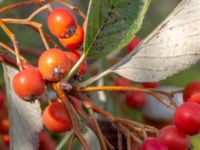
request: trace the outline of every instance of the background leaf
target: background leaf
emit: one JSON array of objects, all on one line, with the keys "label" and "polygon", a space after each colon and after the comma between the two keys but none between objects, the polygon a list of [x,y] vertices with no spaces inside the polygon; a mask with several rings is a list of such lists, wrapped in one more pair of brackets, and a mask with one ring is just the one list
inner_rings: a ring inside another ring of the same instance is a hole
[{"label": "background leaf", "polygon": [[127,45],[127,44],[133,37],[140,28],[142,24],[144,16],[146,12],[150,2],[150,0],[91,0],[89,6],[88,17],[88,21],[85,39],[84,48],[84,52],[89,54],[89,56],[104,56],[110,53],[111,51],[120,49]]},{"label": "background leaf", "polygon": [[3,64],[4,75],[6,86],[6,92],[7,96],[9,113],[10,129],[9,133],[11,138],[10,141],[10,149],[15,150],[34,150],[38,148],[39,144],[38,134],[42,128],[43,124],[42,122],[40,105],[38,101],[32,104],[24,101],[19,98],[15,93],[13,90],[12,83],[13,76],[17,73],[17,70],[5,64]]},{"label": "background leaf", "polygon": [[111,71],[116,73],[131,80],[141,82],[147,81],[148,82],[163,80],[167,77],[179,72],[185,69],[198,62],[200,58],[200,16],[199,18],[200,10],[200,0],[183,0],[166,20],[148,37],[136,48],[136,51],[134,51],[112,68]]}]

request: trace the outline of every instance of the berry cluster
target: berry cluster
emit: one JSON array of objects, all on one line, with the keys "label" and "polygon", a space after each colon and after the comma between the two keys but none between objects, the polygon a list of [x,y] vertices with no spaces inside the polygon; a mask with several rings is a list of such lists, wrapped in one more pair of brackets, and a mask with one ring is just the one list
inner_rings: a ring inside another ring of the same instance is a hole
[{"label": "berry cluster", "polygon": [[[71,74],[70,70],[83,58],[82,47],[84,40],[84,33],[86,28],[87,20],[86,18],[82,26],[80,26],[77,21],[75,15],[66,9],[58,8],[51,11],[47,19],[47,25],[50,32],[57,38],[60,43],[66,50],[65,51],[57,47],[51,48],[47,48],[40,56],[36,67],[22,61],[21,63],[17,62],[17,66],[21,69],[13,78],[13,88],[18,97],[27,102],[34,102],[37,98],[38,100],[45,91],[48,100],[49,98],[46,89],[53,89],[57,95],[56,100],[51,103],[50,99],[48,105],[44,110],[42,115],[45,127],[50,131],[56,133],[63,133],[75,128],[74,135],[83,143],[80,138],[81,132],[78,128],[79,121],[77,116],[80,114],[87,122],[87,123],[95,133],[101,140],[102,147],[105,146],[104,142],[111,144],[114,149],[118,149],[120,144],[118,140],[121,135],[121,149],[126,149],[131,145],[134,149],[147,150],[189,150],[191,147],[190,136],[197,135],[200,131],[200,81],[194,81],[188,84],[185,88],[183,94],[184,103],[176,109],[173,118],[174,124],[163,127],[158,133],[154,130],[155,128],[142,124],[115,116],[103,110],[91,102],[89,98],[82,93],[93,88],[81,88],[69,85],[72,91],[68,91],[61,86],[62,83],[66,86],[69,84],[65,82],[59,82],[69,74],[70,76]],[[130,81],[122,77],[115,78],[115,87],[123,91],[119,91],[123,96],[127,105],[131,108],[140,108],[144,106],[148,100],[145,93],[136,90],[125,92],[125,87],[131,87],[133,83]],[[2,136],[2,142],[5,145],[9,145],[9,124],[7,108],[5,107],[3,94],[0,90],[0,133]],[[39,150],[55,150],[55,142],[45,130],[38,134],[40,142]],[[144,82],[142,83],[134,83],[140,86],[134,88],[140,88],[147,90],[152,91],[159,86],[159,82]],[[78,68],[77,67],[76,75],[80,76],[85,74],[87,70],[87,64],[86,60],[83,60]],[[129,44],[126,48],[128,53],[132,51],[138,46],[140,39],[136,37]],[[108,119],[108,121],[97,119],[94,113],[98,113]],[[152,137],[148,135],[150,131],[157,134]],[[59,83],[59,91],[53,86]],[[141,134],[141,129],[148,129],[143,132]],[[141,139],[144,142],[140,143]],[[76,98],[70,98],[74,96]]]},{"label": "berry cluster", "polygon": [[0,88],[0,134],[2,138],[2,144],[6,146],[10,145],[9,144],[9,125],[8,112],[7,107],[5,105],[5,97],[3,92]]},{"label": "berry cluster", "polygon": [[[45,89],[45,86],[49,83],[57,82],[63,79],[77,62],[80,58],[82,56],[82,52],[79,50],[84,40],[84,33],[83,28],[79,25],[77,23],[76,17],[72,13],[66,9],[61,8],[57,8],[52,11],[49,15],[47,21],[48,27],[51,33],[58,38],[62,45],[70,51],[64,51],[58,48],[50,48],[43,52],[39,58],[38,63],[38,68],[27,64],[23,64],[23,69],[14,76],[13,81],[13,87],[17,95],[22,99],[28,102],[32,102],[41,96]],[[68,131],[71,127],[71,123],[68,114],[62,101],[57,100],[56,102],[50,103],[48,107],[44,109],[43,115],[44,123],[47,128],[51,131],[58,133],[64,132]],[[87,63],[85,59],[81,64],[77,71],[77,75],[84,75],[87,70]]]},{"label": "berry cluster", "polygon": [[173,119],[174,121],[174,125],[169,125],[161,129],[160,133],[158,134],[156,138],[150,138],[144,141],[144,142],[141,147],[142,150],[156,149],[167,150],[187,150],[191,148],[190,136],[192,136],[197,135],[200,131],[200,117],[199,119],[200,111],[199,99],[200,91],[200,81],[191,81],[185,88],[183,92],[183,98],[185,103],[184,103],[176,109]]}]

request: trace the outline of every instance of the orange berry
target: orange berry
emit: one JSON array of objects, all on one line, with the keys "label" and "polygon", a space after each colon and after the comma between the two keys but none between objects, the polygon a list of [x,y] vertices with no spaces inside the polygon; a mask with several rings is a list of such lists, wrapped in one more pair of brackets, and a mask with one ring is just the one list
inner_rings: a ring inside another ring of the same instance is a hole
[{"label": "orange berry", "polygon": [[70,69],[70,63],[67,57],[63,51],[59,49],[53,48],[48,50],[47,50],[43,52],[39,59],[38,64],[39,70],[41,73],[44,79],[51,81],[57,81],[63,78],[67,73]]},{"label": "orange berry", "polygon": [[58,9],[55,9],[49,14],[47,22],[48,27],[51,33],[55,36],[59,38],[67,38],[73,35],[75,32],[77,25],[75,16],[69,11],[65,9],[61,8],[56,8]]},{"label": "orange berry", "polygon": [[64,103],[60,102],[55,102],[51,104],[46,108],[45,109],[43,113],[43,117],[44,123],[47,129],[51,131],[56,133],[60,133],[65,132],[71,129],[71,122],[68,114],[65,108],[65,107]]},{"label": "orange berry", "polygon": [[26,101],[32,101],[34,100],[43,93],[45,85],[45,83],[38,69],[31,67],[26,69],[25,69],[19,72],[14,76],[13,81],[13,86],[14,90],[19,97]]},{"label": "orange berry", "polygon": [[79,48],[80,48],[80,47],[82,44],[84,40],[84,32],[81,26],[78,25],[75,34],[68,38],[59,38],[60,43],[65,47],[70,50],[75,50]]}]

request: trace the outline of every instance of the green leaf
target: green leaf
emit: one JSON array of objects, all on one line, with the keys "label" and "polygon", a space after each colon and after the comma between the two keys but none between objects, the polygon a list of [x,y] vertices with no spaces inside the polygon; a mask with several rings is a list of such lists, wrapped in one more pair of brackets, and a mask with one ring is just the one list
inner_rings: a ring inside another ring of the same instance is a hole
[{"label": "green leaf", "polygon": [[90,56],[95,57],[104,56],[108,54],[114,50],[119,50],[126,46],[134,36],[138,32],[141,27],[144,17],[147,11],[148,7],[150,3],[150,0],[91,0],[89,5],[88,16],[88,20],[86,32],[85,34],[84,53]]}]

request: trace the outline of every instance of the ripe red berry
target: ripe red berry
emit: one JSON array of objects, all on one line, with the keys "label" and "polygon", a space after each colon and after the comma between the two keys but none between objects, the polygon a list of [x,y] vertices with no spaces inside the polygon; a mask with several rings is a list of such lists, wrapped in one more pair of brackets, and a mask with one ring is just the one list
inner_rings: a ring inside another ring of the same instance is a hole
[{"label": "ripe red berry", "polygon": [[9,146],[10,140],[10,138],[8,134],[6,134],[2,136],[2,143],[7,146]]},{"label": "ripe red berry", "polygon": [[6,107],[4,107],[0,109],[0,134],[8,134],[9,130],[9,124],[8,115],[8,111]]},{"label": "ripe red berry", "polygon": [[135,48],[140,42],[141,41],[140,38],[134,37],[136,38],[132,39],[132,41],[128,44],[127,49],[127,51],[128,53],[135,49]]},{"label": "ripe red berry", "polygon": [[148,88],[154,88],[158,87],[159,83],[160,82],[145,82],[141,83],[143,87]]},{"label": "ripe red berry", "polygon": [[[77,62],[80,58],[82,54],[82,52],[78,51],[75,51],[71,52],[65,52],[65,53],[69,60],[71,65],[72,68]],[[85,59],[80,66],[77,72],[79,75],[84,75],[87,71],[87,62]]]},{"label": "ripe red berry", "polygon": [[38,150],[55,150],[56,148],[56,144],[52,137],[46,132],[43,131],[39,133],[39,146]]},{"label": "ripe red berry", "polygon": [[[117,77],[114,81],[114,85],[117,86],[132,86],[132,82],[127,79],[123,77]],[[119,91],[119,93],[125,94],[128,92],[124,91]]]},{"label": "ripe red berry", "polygon": [[0,107],[1,109],[4,105],[4,95],[2,91],[0,89]]},{"label": "ripe red berry", "polygon": [[13,87],[17,95],[21,98],[26,101],[32,101],[36,99],[36,98],[42,94],[45,86],[45,83],[38,69],[31,67],[26,69],[25,69],[19,72],[14,76],[13,81]]},{"label": "ripe red berry", "polygon": [[78,60],[78,58],[77,56],[74,52],[70,52],[66,51],[65,54],[66,55],[68,59],[70,64],[70,68],[71,68],[75,65]]},{"label": "ripe red berry", "polygon": [[169,125],[165,127],[164,127],[159,134],[157,138],[158,138],[162,141],[167,144],[169,150],[188,150],[190,146],[190,140],[189,136],[183,133],[174,126],[173,125]]},{"label": "ripe red berry", "polygon": [[139,108],[143,106],[144,106],[147,101],[146,95],[142,92],[138,91],[133,91],[129,93],[128,93],[126,97],[126,101],[127,105],[131,108]]},{"label": "ripe red berry", "polygon": [[183,98],[185,102],[189,100],[192,95],[196,94],[200,94],[200,81],[193,81],[186,85],[185,89],[184,87]]},{"label": "ripe red berry", "polygon": [[71,37],[67,38],[59,38],[60,43],[66,48],[70,50],[75,50],[81,47],[82,44],[84,39],[84,32],[81,26],[78,25],[76,30],[75,32]]},{"label": "ripe red berry", "polygon": [[43,120],[46,127],[49,130],[56,133],[60,133],[65,132],[71,129],[71,122],[68,114],[65,108],[65,105],[61,102],[55,102],[51,104],[46,108],[45,109],[43,113]]},{"label": "ripe red berry", "polygon": [[150,138],[145,141],[144,142],[141,146],[141,150],[168,150],[168,148],[166,144],[159,139],[155,138]]},{"label": "ripe red berry", "polygon": [[128,80],[128,79],[121,77],[119,77],[115,79],[115,81],[114,85],[117,86],[131,86],[132,85],[131,81]]},{"label": "ripe red berry", "polygon": [[64,51],[60,50],[61,49],[57,49],[53,48],[55,49],[50,49],[43,52],[39,59],[38,66],[41,73],[44,79],[51,81],[57,81],[63,78],[67,73],[70,69],[70,63],[65,54]]},{"label": "ripe red berry", "polygon": [[186,134],[193,135],[195,135],[199,133],[200,129],[200,105],[196,103],[192,102],[188,102],[181,105],[181,106],[176,109],[174,116],[174,123],[177,128],[178,129],[182,132]]},{"label": "ripe red berry", "polygon": [[200,104],[200,93],[196,93],[196,94],[191,95],[189,99],[188,98],[187,102],[194,102]]},{"label": "ripe red berry", "polygon": [[75,33],[76,27],[77,25],[75,16],[69,11],[65,9],[61,8],[56,8],[58,9],[55,9],[49,14],[47,24],[49,29],[52,34],[59,38],[67,38],[71,36]]}]

